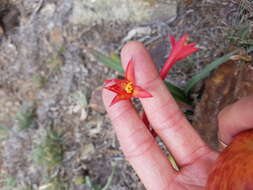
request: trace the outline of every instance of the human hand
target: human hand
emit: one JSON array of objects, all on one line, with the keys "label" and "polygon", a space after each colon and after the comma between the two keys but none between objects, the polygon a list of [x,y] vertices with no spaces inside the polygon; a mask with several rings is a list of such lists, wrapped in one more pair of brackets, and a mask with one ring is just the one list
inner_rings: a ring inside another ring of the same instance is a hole
[{"label": "human hand", "polygon": [[[140,99],[149,120],[152,126],[156,132],[161,138],[173,156],[180,167],[180,171],[175,171],[170,164],[168,159],[159,147],[151,134],[138,115],[130,101],[122,101],[112,106],[109,106],[113,97],[115,94],[107,90],[103,91],[103,97],[104,103],[117,135],[122,149],[126,157],[133,167],[148,190],[183,190],[187,189],[192,190],[203,190],[207,181],[208,176],[216,160],[218,153],[208,148],[181,112],[175,101],[167,89],[156,70],[148,53],[142,44],[135,42],[130,42],[122,49],[121,58],[124,69],[131,58],[135,61],[135,71],[136,83],[152,94],[153,98]],[[230,130],[228,120],[233,118],[223,119],[232,113],[228,109],[221,113],[219,118],[221,125],[219,136],[223,142],[228,143],[231,139],[231,134],[236,135],[240,127],[234,127],[238,130]]]}]

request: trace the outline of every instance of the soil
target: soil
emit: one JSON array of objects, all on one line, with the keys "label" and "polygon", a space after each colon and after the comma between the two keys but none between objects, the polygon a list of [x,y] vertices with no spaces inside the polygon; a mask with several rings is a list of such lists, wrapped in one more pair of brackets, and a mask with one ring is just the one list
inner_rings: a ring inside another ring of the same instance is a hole
[{"label": "soil", "polygon": [[[90,0],[85,1],[79,0],[2,0],[0,6],[0,140],[1,144],[0,169],[0,189],[41,189],[67,189],[71,190],[90,189],[89,178],[94,185],[105,185],[109,177],[114,172],[109,189],[114,190],[140,190],[145,189],[133,170],[122,154],[109,119],[104,109],[100,95],[104,79],[115,77],[118,73],[100,64],[89,52],[89,48],[94,48],[106,54],[117,53],[127,41],[136,40],[143,42],[150,51],[158,70],[162,65],[170,48],[167,38],[168,34],[174,35],[178,38],[185,32],[190,33],[190,40],[198,43],[199,51],[188,59],[175,66],[167,79],[179,87],[184,87],[187,81],[209,63],[225,53],[231,48],[231,41],[227,38],[229,34],[240,21],[240,16],[243,5],[239,1],[197,0],[130,0],[130,2],[110,0],[106,1]],[[190,109],[193,114],[197,106],[196,114],[192,116],[193,122],[200,133],[210,146],[216,148],[215,130],[205,126],[200,118],[206,118],[210,114],[216,117],[218,110],[242,96],[240,93],[233,96],[226,94],[229,100],[206,112],[204,108],[208,103],[211,94],[217,93],[215,88],[204,91],[204,82],[200,82],[193,92],[194,104]],[[252,77],[252,68],[249,63],[242,70]],[[226,81],[232,82],[235,78],[228,78],[222,86],[228,85]],[[237,82],[237,90],[244,87],[242,83]],[[249,84],[250,77],[244,80]],[[244,96],[253,92],[249,90]],[[212,86],[209,81],[206,86]],[[237,72],[236,69],[230,72]]]}]

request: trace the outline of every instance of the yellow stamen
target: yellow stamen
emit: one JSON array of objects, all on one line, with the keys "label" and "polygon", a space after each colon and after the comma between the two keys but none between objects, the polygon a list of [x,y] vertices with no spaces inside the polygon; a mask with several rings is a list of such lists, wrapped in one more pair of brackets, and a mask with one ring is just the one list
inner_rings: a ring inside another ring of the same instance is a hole
[{"label": "yellow stamen", "polygon": [[133,93],[134,89],[133,84],[132,82],[128,82],[125,86],[124,89],[126,92],[130,94]]}]

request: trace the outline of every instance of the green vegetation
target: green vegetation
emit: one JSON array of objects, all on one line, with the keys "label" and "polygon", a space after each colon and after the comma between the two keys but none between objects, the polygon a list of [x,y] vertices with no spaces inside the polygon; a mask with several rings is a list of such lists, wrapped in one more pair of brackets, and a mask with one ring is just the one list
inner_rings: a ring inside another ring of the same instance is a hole
[{"label": "green vegetation", "polygon": [[253,37],[251,31],[251,26],[249,22],[246,22],[235,26],[228,32],[227,39],[231,41],[229,42],[239,47],[243,47],[248,48],[248,47],[253,45]]},{"label": "green vegetation", "polygon": [[57,54],[59,55],[63,55],[66,51],[66,48],[63,46],[58,50]]},{"label": "green vegetation", "polygon": [[59,166],[60,166],[61,162],[62,164],[64,151],[63,148],[63,142],[62,135],[57,132],[56,130],[52,129],[50,129],[40,144],[36,145],[36,146],[33,151],[33,159],[36,163],[41,164],[45,167],[50,170],[52,170]]},{"label": "green vegetation", "polygon": [[12,177],[8,176],[9,177],[5,177],[5,178],[1,180],[2,185],[3,183],[2,190],[12,190],[16,187],[17,183],[16,179]]},{"label": "green vegetation", "polygon": [[50,57],[49,58],[47,62],[48,64],[48,68],[51,74],[52,73],[58,72],[63,64],[63,61],[61,56],[57,55],[54,55]]},{"label": "green vegetation", "polygon": [[64,157],[63,136],[63,135],[56,130],[52,128],[49,128],[51,129],[47,130],[46,134],[40,143],[36,145],[34,149],[33,148],[32,157],[34,162],[39,165],[44,169],[44,173],[43,175],[44,179],[42,181],[46,182],[46,184],[41,186],[40,188],[42,188],[46,190],[68,190],[68,186],[65,182],[63,178],[58,174],[58,170],[62,165],[62,164]]},{"label": "green vegetation", "polygon": [[[88,186],[91,190],[108,190],[110,188],[114,174],[115,174],[115,168],[113,165],[112,170],[112,172],[110,176],[109,176],[105,185],[103,186],[99,184],[92,184],[91,180],[89,176],[86,176],[85,179],[82,180],[82,182]],[[80,180],[79,182],[81,182]]]},{"label": "green vegetation", "polygon": [[2,176],[3,179],[0,181],[1,185],[2,183],[1,190],[34,190],[31,185],[18,185],[17,181],[14,177],[6,176]]},{"label": "green vegetation", "polygon": [[[190,79],[187,83],[185,88],[183,89],[180,88],[172,84],[167,81],[165,81],[165,83],[171,93],[176,100],[183,102],[187,104],[191,104],[190,93],[194,86],[199,82],[203,80],[207,77],[209,76],[209,74],[219,66],[224,63],[228,61],[231,57],[232,56],[240,52],[239,48],[236,50],[231,52],[219,58],[218,58],[209,64],[197,74]],[[115,54],[113,57],[105,55],[102,53],[95,50],[92,50],[93,55],[97,58],[99,62],[121,73],[123,73],[123,69],[120,63],[120,62],[119,58],[115,58]],[[249,53],[253,51],[253,47],[252,46],[247,49],[247,53]],[[247,36],[245,33],[243,35]]]},{"label": "green vegetation", "polygon": [[91,52],[96,58],[99,62],[108,67],[119,72],[120,73],[124,73],[124,71],[121,65],[120,58],[114,54],[112,55],[114,56],[108,56],[94,49],[92,49]]},{"label": "green vegetation", "polygon": [[36,127],[36,116],[37,118],[35,111],[35,107],[33,106],[29,106],[31,107],[28,107],[23,110],[22,110],[18,113],[16,118],[18,122],[19,126],[19,130],[23,130]]},{"label": "green vegetation", "polygon": [[[119,72],[119,73],[123,73],[124,71],[120,63],[120,58],[114,54],[111,55],[113,56],[109,56],[105,55],[102,53],[93,49],[91,51],[93,55],[97,58],[98,61],[106,66],[115,70]],[[185,103],[188,104],[190,104],[189,99],[185,94],[183,90],[174,85],[167,81],[165,81],[166,85],[172,94],[175,99]]]},{"label": "green vegetation", "polygon": [[34,83],[36,88],[42,88],[44,86],[48,79],[44,76],[43,76],[40,74],[35,74],[32,79],[33,80],[33,84]]},{"label": "green vegetation", "polygon": [[66,50],[64,46],[62,46],[58,51],[54,53],[46,59],[46,71],[44,74],[38,73],[40,74],[34,74],[32,78],[32,80],[36,88],[41,88],[48,82],[48,78],[53,74],[56,72],[58,72],[63,64],[63,58],[62,56]]},{"label": "green vegetation", "polygon": [[200,81],[204,79],[208,76],[209,76],[210,72],[217,68],[220,65],[224,63],[229,60],[231,56],[238,52],[239,51],[234,51],[225,55],[220,58],[217,59],[209,64],[197,74],[190,79],[187,83],[185,89],[185,93],[188,94],[189,94],[190,90]]},{"label": "green vegetation", "polygon": [[63,55],[66,50],[64,46],[62,47],[58,50],[58,51],[48,58],[46,62],[47,62],[47,66],[49,70],[49,77],[50,75],[51,74],[59,71],[64,62],[63,59],[62,55]]},{"label": "green vegetation", "polygon": [[62,180],[59,176],[55,176],[57,177],[52,178],[47,185],[44,185],[45,188],[43,189],[48,190],[69,190],[69,187],[67,183]]},{"label": "green vegetation", "polygon": [[3,125],[0,124],[0,142],[4,140],[8,137],[8,128],[7,128]]},{"label": "green vegetation", "polygon": [[250,1],[248,0],[244,0],[236,2],[240,5],[239,6],[240,10],[239,11],[237,20],[231,28],[230,27],[226,37],[232,45],[237,46],[235,47],[240,47],[248,49],[251,46],[253,46],[253,41],[252,26],[249,20],[249,18],[253,16],[252,10],[252,6]]}]

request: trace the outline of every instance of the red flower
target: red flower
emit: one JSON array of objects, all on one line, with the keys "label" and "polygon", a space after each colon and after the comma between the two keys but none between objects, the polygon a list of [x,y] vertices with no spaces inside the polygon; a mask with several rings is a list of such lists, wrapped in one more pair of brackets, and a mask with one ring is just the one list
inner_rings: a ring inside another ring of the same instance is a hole
[{"label": "red flower", "polygon": [[187,41],[189,37],[189,36],[187,33],[183,35],[177,43],[175,39],[173,36],[170,36],[170,38],[172,49],[167,60],[166,60],[165,64],[160,73],[161,78],[164,79],[175,62],[185,58],[198,50],[199,49],[195,47],[196,43],[193,43],[187,44]]},{"label": "red flower", "polygon": [[134,63],[132,59],[128,62],[128,63],[125,74],[125,79],[117,79],[105,80],[104,82],[107,84],[112,82],[116,83],[110,86],[106,86],[105,88],[116,93],[117,94],[113,99],[110,105],[110,106],[121,100],[126,100],[132,98],[145,98],[152,97],[152,95],[142,88],[136,85],[135,82],[134,67]]}]

